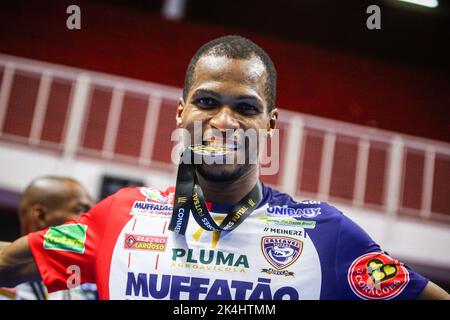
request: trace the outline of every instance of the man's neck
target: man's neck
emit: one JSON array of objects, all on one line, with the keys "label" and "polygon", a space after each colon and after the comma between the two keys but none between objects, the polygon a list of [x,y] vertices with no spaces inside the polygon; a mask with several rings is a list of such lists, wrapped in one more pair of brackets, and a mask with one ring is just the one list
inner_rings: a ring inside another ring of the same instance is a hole
[{"label": "man's neck", "polygon": [[219,182],[206,179],[199,174],[197,174],[198,181],[201,187],[206,200],[219,204],[236,204],[248,193],[249,193],[258,181],[259,175],[258,167],[254,166],[243,175],[237,179],[229,182]]}]

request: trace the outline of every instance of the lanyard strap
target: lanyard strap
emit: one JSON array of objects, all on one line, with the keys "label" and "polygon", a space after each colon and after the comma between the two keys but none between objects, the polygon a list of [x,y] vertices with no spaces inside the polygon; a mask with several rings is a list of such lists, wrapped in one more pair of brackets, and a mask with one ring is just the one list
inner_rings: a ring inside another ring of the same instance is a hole
[{"label": "lanyard strap", "polygon": [[192,200],[192,191],[194,186],[195,178],[195,171],[194,166],[190,164],[180,163],[178,170],[177,179],[172,217],[168,229],[180,234],[184,234],[188,224],[189,216]]},{"label": "lanyard strap", "polygon": [[[251,191],[247,194],[234,206],[227,212],[227,215],[220,225],[216,224],[209,211],[201,188],[197,182],[194,165],[190,164],[180,163],[178,170],[174,203],[172,217],[169,225],[169,229],[184,236],[188,224],[189,216],[191,211],[196,222],[204,229],[210,231],[230,231],[234,229],[238,226],[255,210],[261,199],[261,187],[259,182],[255,184]],[[191,152],[192,156],[192,150],[188,149],[184,152]]]}]

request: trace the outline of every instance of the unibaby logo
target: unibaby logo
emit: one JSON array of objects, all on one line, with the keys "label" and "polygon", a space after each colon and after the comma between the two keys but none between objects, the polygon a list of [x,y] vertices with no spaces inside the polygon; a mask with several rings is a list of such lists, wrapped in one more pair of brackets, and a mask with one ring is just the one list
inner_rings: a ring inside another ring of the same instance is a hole
[{"label": "unibaby logo", "polygon": [[276,217],[275,216],[302,218],[300,217],[307,218],[314,218],[321,214],[321,208],[291,208],[286,205],[284,206],[276,206],[268,207],[267,210],[268,216]]},{"label": "unibaby logo", "polygon": [[142,201],[135,201],[130,212],[131,215],[135,215],[153,217],[170,218],[172,213],[173,207],[167,204],[159,204],[150,202]]},{"label": "unibaby logo", "polygon": [[361,256],[355,260],[349,268],[348,277],[348,281],[353,292],[362,299],[391,299],[397,296],[402,292],[409,282],[409,273],[402,263],[398,262],[382,252],[373,252]]},{"label": "unibaby logo", "polygon": [[165,251],[167,243],[167,237],[159,236],[153,236],[133,234],[125,234],[124,249],[139,250],[161,251],[159,252]]},{"label": "unibaby logo", "polygon": [[266,259],[276,270],[270,269],[263,269],[262,271],[266,273],[272,274],[283,275],[288,276],[289,275],[293,276],[294,274],[285,270],[279,271],[292,265],[300,256],[302,252],[303,246],[303,242],[299,240],[293,238],[280,236],[266,236],[261,238],[261,247],[263,254]]},{"label": "unibaby logo", "polygon": [[246,255],[236,255],[233,253],[225,253],[221,251],[200,249],[200,250],[176,248],[172,248],[172,267],[185,268],[210,271],[239,272],[245,272],[249,267],[248,259]]}]

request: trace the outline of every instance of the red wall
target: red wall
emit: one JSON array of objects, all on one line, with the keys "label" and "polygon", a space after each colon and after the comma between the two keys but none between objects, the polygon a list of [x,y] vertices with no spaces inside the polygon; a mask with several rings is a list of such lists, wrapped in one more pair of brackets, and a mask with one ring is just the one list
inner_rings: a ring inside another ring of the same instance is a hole
[{"label": "red wall", "polygon": [[165,21],[159,15],[119,6],[90,3],[86,1],[76,1],[82,12],[82,30],[70,31],[65,28],[66,8],[72,1],[29,2],[17,0],[9,4],[0,4],[0,52],[4,53],[110,73],[181,87],[186,67],[192,55],[201,44],[217,36],[236,33],[249,37],[263,47],[272,57],[278,70],[278,106],[311,114],[442,140],[450,141],[450,80],[447,76],[342,53],[284,41],[259,35],[250,34],[214,26]]}]

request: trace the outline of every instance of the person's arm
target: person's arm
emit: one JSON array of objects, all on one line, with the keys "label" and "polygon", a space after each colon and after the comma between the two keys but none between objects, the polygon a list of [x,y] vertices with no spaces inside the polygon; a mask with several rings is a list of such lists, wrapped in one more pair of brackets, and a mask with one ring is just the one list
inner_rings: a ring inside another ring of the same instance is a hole
[{"label": "person's arm", "polygon": [[359,298],[369,300],[391,299],[400,300],[414,300],[420,298],[423,293],[427,299],[435,299],[442,295],[437,295],[435,290],[429,291],[432,287],[431,282],[426,278],[413,270],[408,266],[392,257],[386,252],[360,227],[346,216],[342,215],[338,243],[337,265],[339,290],[345,299]]},{"label": "person's arm", "polygon": [[38,270],[28,243],[28,236],[24,236],[15,241],[7,246],[0,249],[0,287],[14,287],[20,283],[28,281],[40,280],[40,275]]},{"label": "person's arm", "polygon": [[424,289],[418,297],[419,300],[450,300],[450,296],[445,290],[441,288],[430,280]]}]

